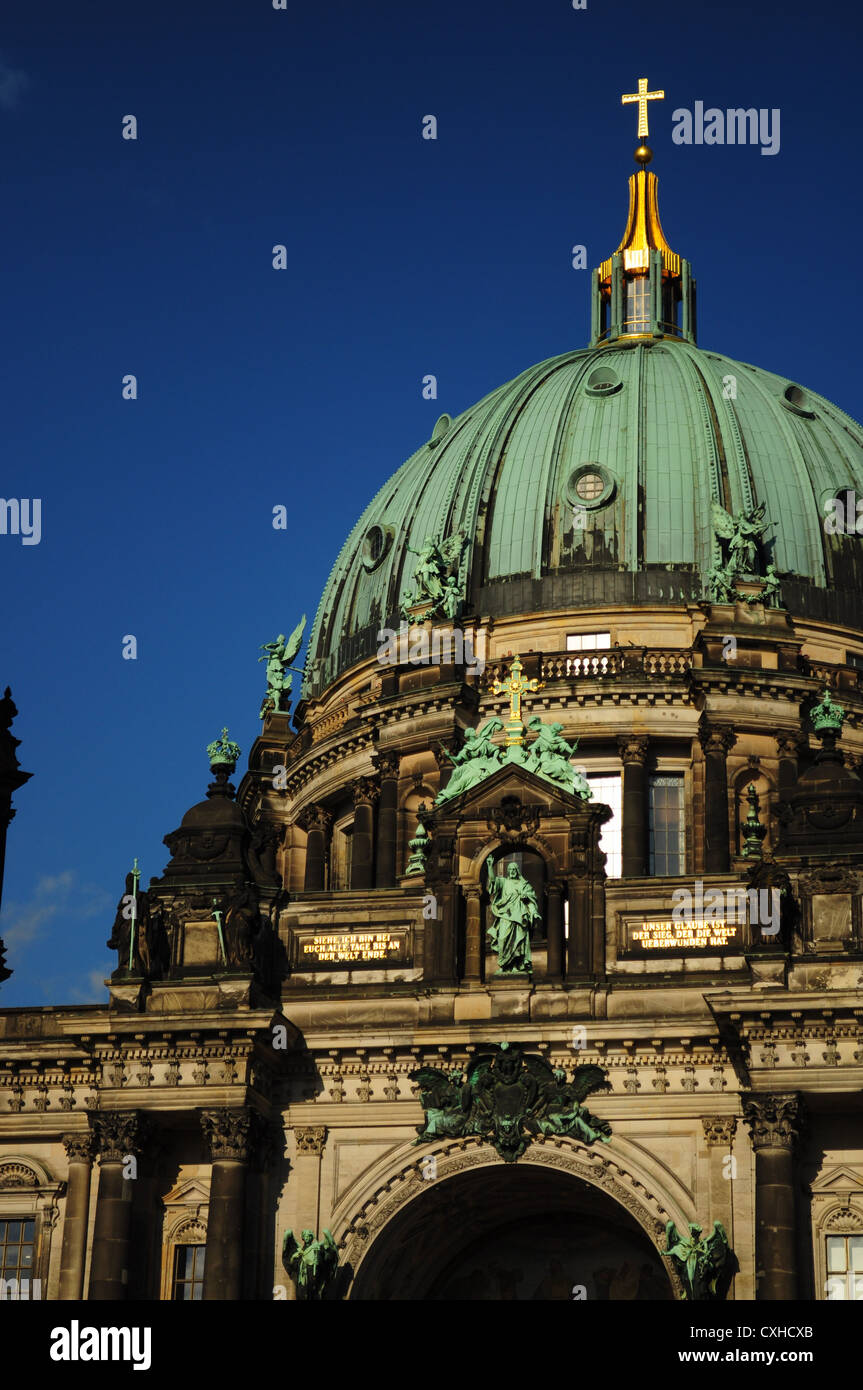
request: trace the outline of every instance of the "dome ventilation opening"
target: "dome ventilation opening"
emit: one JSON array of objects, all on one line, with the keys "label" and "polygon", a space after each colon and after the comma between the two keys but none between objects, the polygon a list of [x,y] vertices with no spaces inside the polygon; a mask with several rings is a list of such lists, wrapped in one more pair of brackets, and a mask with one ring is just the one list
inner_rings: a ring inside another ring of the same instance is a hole
[{"label": "dome ventilation opening", "polygon": [[782,397],[782,404],[790,411],[805,418],[814,419],[816,414],[810,407],[808,394],[799,386],[792,383],[786,387]]},{"label": "dome ventilation opening", "polygon": [[613,394],[621,389],[623,384],[621,379],[608,366],[599,366],[592,371],[587,379],[585,389],[590,396],[607,396]]},{"label": "dome ventilation opening", "polygon": [[432,434],[428,442],[428,447],[432,448],[436,447],[449,431],[452,424],[452,419],[447,413],[443,413],[438,419],[433,429]]}]

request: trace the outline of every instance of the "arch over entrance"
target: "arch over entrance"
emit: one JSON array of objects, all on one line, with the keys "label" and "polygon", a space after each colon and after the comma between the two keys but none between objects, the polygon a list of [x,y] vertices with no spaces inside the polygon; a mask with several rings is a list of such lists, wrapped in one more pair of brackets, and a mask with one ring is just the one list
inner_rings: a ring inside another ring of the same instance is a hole
[{"label": "arch over entrance", "polygon": [[676,1296],[671,1277],[644,1225],[610,1193],[565,1168],[529,1163],[482,1162],[465,1166],[436,1180],[421,1182],[411,1200],[397,1203],[392,1215],[373,1231],[361,1228],[347,1246],[354,1276],[348,1297],[359,1300],[573,1300],[670,1300]]}]

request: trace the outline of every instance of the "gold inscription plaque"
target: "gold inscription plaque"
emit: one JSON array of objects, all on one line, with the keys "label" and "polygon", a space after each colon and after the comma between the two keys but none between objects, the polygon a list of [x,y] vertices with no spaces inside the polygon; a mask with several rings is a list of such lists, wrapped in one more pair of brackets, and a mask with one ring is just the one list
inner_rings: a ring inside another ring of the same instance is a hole
[{"label": "gold inscription plaque", "polygon": [[371,930],[352,933],[335,933],[323,935],[302,936],[298,941],[297,964],[299,968],[315,968],[322,966],[348,967],[358,965],[384,964],[394,961],[403,961],[405,957],[406,937],[404,933],[379,932]]},{"label": "gold inscription plaque", "polygon": [[671,919],[627,923],[628,948],[635,950],[661,950],[682,952],[723,949],[739,941],[737,924],[720,919],[694,919],[687,921]]}]

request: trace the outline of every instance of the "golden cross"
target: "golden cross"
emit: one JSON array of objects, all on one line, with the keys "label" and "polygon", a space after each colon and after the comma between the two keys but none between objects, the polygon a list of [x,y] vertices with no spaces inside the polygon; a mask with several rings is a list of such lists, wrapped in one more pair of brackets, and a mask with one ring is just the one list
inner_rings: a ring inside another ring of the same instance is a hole
[{"label": "golden cross", "polygon": [[639,78],[638,83],[638,93],[622,95],[621,100],[622,104],[638,102],[638,127],[637,134],[639,138],[648,136],[648,114],[647,101],[655,99],[663,99],[665,95],[664,91],[649,92],[648,89],[648,78]]},{"label": "golden cross", "polygon": [[510,718],[506,726],[506,745],[521,744],[524,740],[524,727],[521,715],[521,703],[523,694],[536,692],[544,686],[537,678],[526,678],[521,675],[523,667],[517,654],[512,661],[509,676],[502,681],[495,679],[492,688],[493,695],[508,694],[510,705]]}]

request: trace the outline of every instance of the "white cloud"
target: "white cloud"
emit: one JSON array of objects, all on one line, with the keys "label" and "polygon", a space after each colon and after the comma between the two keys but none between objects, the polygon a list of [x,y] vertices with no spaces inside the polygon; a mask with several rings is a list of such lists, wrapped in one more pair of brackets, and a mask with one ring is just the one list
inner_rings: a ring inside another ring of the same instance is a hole
[{"label": "white cloud", "polygon": [[28,902],[9,902],[4,909],[2,931],[7,951],[7,962],[12,964],[12,956],[47,934],[50,927],[61,915],[64,921],[81,921],[97,916],[106,917],[106,936],[110,933],[112,900],[111,895],[103,889],[91,884],[78,885],[75,871],[68,870],[55,875],[46,875],[39,879]]}]

